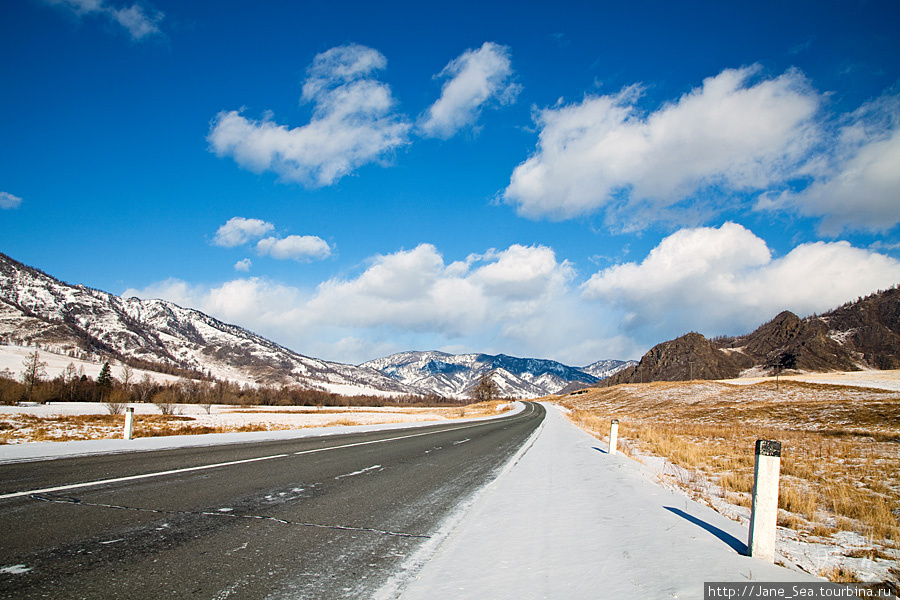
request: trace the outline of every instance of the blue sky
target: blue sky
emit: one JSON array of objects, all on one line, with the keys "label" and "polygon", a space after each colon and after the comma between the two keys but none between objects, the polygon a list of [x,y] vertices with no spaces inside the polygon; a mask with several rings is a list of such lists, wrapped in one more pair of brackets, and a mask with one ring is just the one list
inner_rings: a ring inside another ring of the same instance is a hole
[{"label": "blue sky", "polygon": [[704,2],[314,3],[79,0],[11,0],[0,8],[0,251],[60,278],[118,294],[165,298],[251,329],[306,355],[354,363],[409,349],[500,353],[549,358],[580,366],[604,358],[636,358],[657,342],[691,331],[713,335],[746,333],[785,308],[806,316],[900,281],[900,2],[892,1]]}]

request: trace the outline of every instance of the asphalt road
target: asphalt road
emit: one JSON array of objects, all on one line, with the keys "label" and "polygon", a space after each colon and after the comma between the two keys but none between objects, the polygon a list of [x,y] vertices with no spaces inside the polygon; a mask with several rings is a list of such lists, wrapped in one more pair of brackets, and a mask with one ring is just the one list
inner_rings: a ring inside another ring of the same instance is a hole
[{"label": "asphalt road", "polygon": [[524,412],[494,420],[274,442],[94,456],[0,466],[0,598],[143,598],[274,599],[301,598],[366,598],[397,570],[403,559],[436,532],[442,519],[494,475],[531,434],[545,416],[542,406],[530,403]]}]

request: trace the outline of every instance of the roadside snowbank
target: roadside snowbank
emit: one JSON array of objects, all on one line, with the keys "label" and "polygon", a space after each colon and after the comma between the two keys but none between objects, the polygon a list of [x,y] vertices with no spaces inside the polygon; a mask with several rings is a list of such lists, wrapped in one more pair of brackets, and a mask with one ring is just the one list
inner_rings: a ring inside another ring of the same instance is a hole
[{"label": "roadside snowbank", "polygon": [[[223,444],[248,443],[380,430],[396,429],[428,425],[450,421],[425,409],[421,414],[405,415],[410,418],[403,422],[370,424],[324,426],[241,433],[224,433],[138,438],[132,440],[116,439],[106,439],[60,442],[40,442],[0,445],[0,463],[34,461],[86,455],[155,450]],[[388,417],[391,421],[404,415],[387,413],[392,409],[377,409],[369,408],[341,413],[315,414],[300,414],[280,413],[274,408],[262,411],[267,419],[288,415],[297,423],[304,419],[321,417],[329,422],[351,419],[355,421],[364,415]],[[27,407],[46,414],[61,414],[53,410],[90,410],[95,412],[87,414],[98,414],[103,406],[95,403],[60,403]],[[453,419],[454,423],[484,420],[515,414],[523,410],[526,406],[518,401],[512,410],[491,416]],[[199,418],[219,414],[229,415],[237,407],[225,406],[214,406],[213,415],[197,414]],[[158,414],[158,410],[152,405],[135,404],[137,414]],[[199,406],[183,405],[186,412],[203,411]],[[243,425],[247,423],[247,414],[234,413]],[[19,407],[6,407],[0,406],[0,410],[7,409],[23,410]]]},{"label": "roadside snowbank", "polygon": [[567,421],[553,405],[546,404],[547,417],[539,436],[514,466],[489,485],[428,562],[399,596],[404,600],[443,598],[568,598],[703,598],[703,583],[717,581],[822,581],[805,573],[790,570],[742,555],[746,550],[747,529],[710,509],[658,485],[652,472],[623,455],[608,455],[606,446]]}]

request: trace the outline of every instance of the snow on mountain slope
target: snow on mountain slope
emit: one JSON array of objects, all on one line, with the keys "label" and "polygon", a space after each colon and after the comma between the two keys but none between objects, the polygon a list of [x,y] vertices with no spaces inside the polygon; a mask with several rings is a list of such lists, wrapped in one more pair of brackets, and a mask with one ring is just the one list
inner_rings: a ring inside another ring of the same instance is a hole
[{"label": "snow on mountain slope", "polygon": [[[453,355],[441,352],[406,352],[354,366],[315,359],[297,353],[238,326],[227,324],[203,313],[164,301],[121,297],[79,285],[69,285],[0,253],[0,344],[38,345],[62,355],[92,361],[114,359],[153,369],[162,367],[234,381],[261,384],[292,384],[344,394],[433,394],[453,398],[467,398],[483,374],[490,374],[502,395],[515,398],[537,398],[576,386],[593,385],[604,375],[602,369],[592,373],[550,360],[519,358],[503,355],[469,354]],[[607,363],[614,369],[622,361],[602,361],[588,368]]]},{"label": "snow on mountain slope", "polygon": [[611,359],[598,361],[581,369],[583,371],[601,380],[611,376],[628,367],[637,365],[636,361],[628,360],[630,361],[613,360]]},{"label": "snow on mountain slope", "polygon": [[402,384],[373,370],[305,357],[237,326],[226,324],[198,311],[183,308],[165,301],[124,298],[82,286],[72,286],[0,254],[0,341],[48,346],[58,352],[75,356],[96,355],[119,359],[134,359],[212,375],[221,378],[265,384],[296,384],[311,388],[348,393],[402,394],[411,391]]},{"label": "snow on mountain slope", "polygon": [[597,378],[581,370],[551,360],[519,358],[502,355],[470,354],[454,355],[436,351],[418,352],[411,351],[397,354],[365,363],[361,366],[374,369],[407,385],[422,390],[427,390],[449,397],[466,397],[484,374],[489,374],[500,389],[500,395],[518,398],[535,398],[555,393],[573,382],[589,385],[598,382]]}]

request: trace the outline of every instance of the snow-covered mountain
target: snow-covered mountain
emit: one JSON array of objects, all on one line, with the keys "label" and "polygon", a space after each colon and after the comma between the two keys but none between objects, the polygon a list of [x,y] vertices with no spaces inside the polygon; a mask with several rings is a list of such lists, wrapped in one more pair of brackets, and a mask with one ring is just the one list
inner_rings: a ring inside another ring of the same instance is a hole
[{"label": "snow-covered mountain", "polygon": [[39,344],[64,354],[134,360],[212,375],[218,378],[267,384],[297,384],[305,387],[347,394],[376,394],[409,393],[410,389],[401,383],[374,370],[306,357],[239,327],[221,322],[196,310],[186,309],[166,301],[126,298],[80,286],[72,286],[0,254],[0,343]]},{"label": "snow-covered mountain", "polygon": [[601,380],[611,376],[631,366],[635,366],[638,362],[631,360],[627,361],[615,360],[611,359],[598,361],[581,369],[583,371]]},{"label": "snow-covered mountain", "polygon": [[183,308],[166,301],[124,298],[80,285],[70,285],[0,253],[0,344],[36,345],[73,358],[128,360],[134,366],[180,373],[210,375],[220,379],[261,384],[291,384],[343,394],[436,394],[443,397],[467,398],[483,374],[489,374],[504,397],[534,398],[595,384],[602,378],[629,364],[621,361],[601,361],[581,370],[554,361],[481,354],[452,355],[440,352],[406,352],[354,366],[306,357],[242,328],[222,322],[199,311]]},{"label": "snow-covered mountain", "polygon": [[367,362],[361,365],[378,371],[424,393],[431,392],[447,397],[466,397],[478,383],[483,374],[488,374],[498,386],[501,395],[518,398],[534,398],[556,393],[574,383],[584,386],[598,383],[598,378],[579,369],[550,360],[519,358],[502,355],[470,354],[454,355],[436,351],[421,352],[403,352],[388,357]]}]

